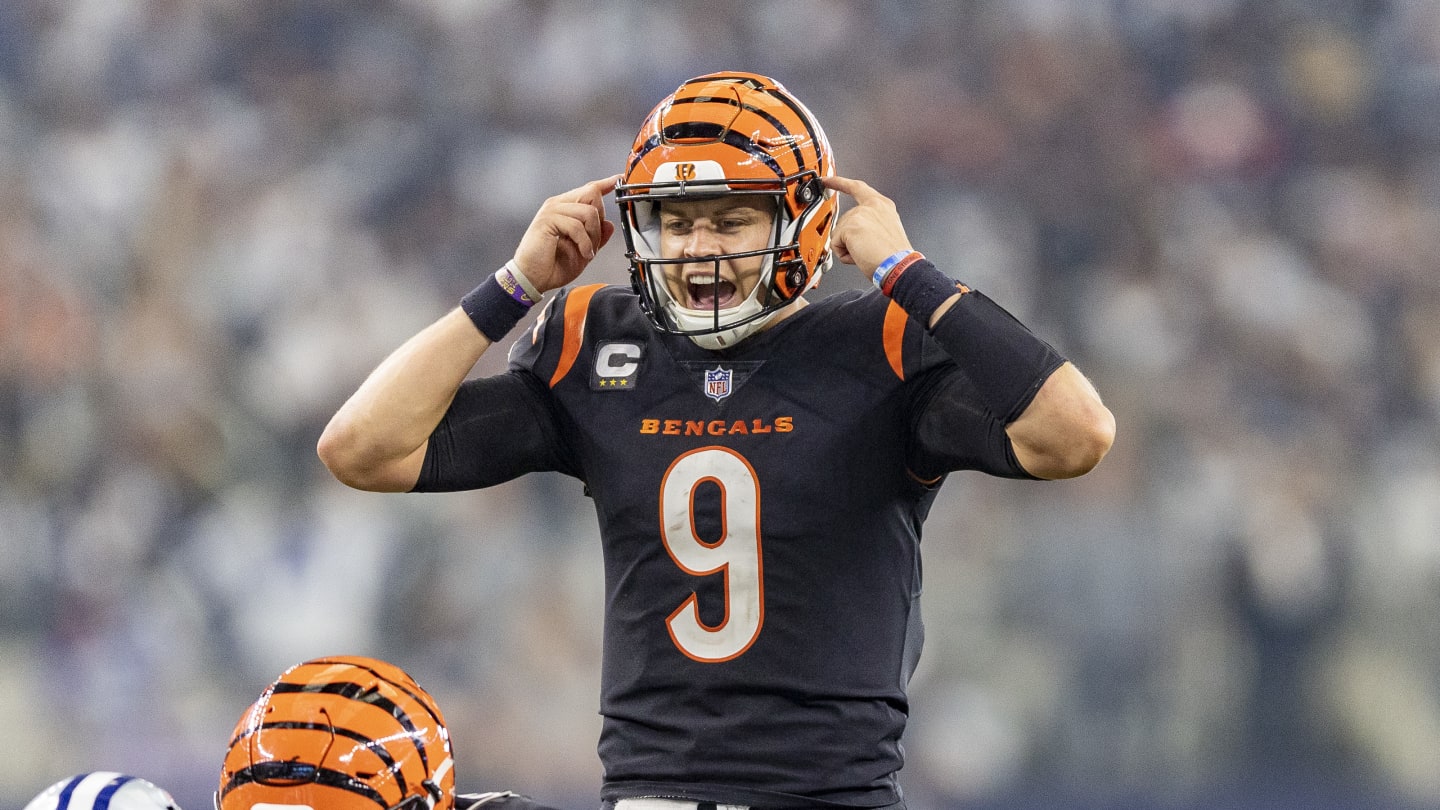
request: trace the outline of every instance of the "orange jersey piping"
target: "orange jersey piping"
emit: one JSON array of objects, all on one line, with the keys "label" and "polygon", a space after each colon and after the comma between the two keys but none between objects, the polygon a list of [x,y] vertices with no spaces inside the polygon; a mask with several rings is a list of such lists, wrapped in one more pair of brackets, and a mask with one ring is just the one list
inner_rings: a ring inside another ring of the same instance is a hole
[{"label": "orange jersey piping", "polygon": [[893,371],[900,380],[905,380],[903,362],[903,340],[905,325],[909,315],[895,302],[891,301],[886,310],[882,335],[885,354]]},{"label": "orange jersey piping", "polygon": [[570,293],[566,301],[563,319],[563,340],[561,354],[555,371],[549,383],[551,389],[569,372],[579,354],[583,341],[584,329],[589,303],[594,294],[605,285],[601,284],[593,284],[575,288]]}]

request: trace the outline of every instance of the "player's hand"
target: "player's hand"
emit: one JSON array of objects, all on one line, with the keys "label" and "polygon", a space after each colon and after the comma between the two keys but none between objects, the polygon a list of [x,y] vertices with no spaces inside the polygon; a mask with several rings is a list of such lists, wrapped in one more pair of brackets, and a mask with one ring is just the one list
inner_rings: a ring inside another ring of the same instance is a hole
[{"label": "player's hand", "polygon": [[617,186],[620,174],[587,183],[579,188],[551,197],[542,204],[521,240],[514,258],[517,268],[543,293],[563,286],[576,279],[615,232],[615,224],[605,218],[603,198]]},{"label": "player's hand", "polygon": [[823,178],[825,187],[849,196],[853,199],[854,205],[839,217],[832,232],[831,250],[841,262],[855,265],[867,274],[871,274],[887,257],[897,252],[912,250],[893,201],[862,181],[838,176]]}]

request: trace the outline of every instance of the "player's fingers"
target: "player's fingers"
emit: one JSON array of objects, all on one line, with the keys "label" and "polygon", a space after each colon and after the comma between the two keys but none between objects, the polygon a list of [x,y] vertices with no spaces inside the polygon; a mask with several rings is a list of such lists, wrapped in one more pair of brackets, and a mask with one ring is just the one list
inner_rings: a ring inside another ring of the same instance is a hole
[{"label": "player's fingers", "polygon": [[849,195],[855,200],[856,204],[861,206],[872,205],[880,205],[893,206],[893,202],[867,183],[857,179],[838,176],[822,178],[822,183],[828,188]]},{"label": "player's fingers", "polygon": [[617,187],[622,176],[621,174],[616,174],[593,181],[588,185],[594,186],[596,190],[602,195],[610,193]]},{"label": "player's fingers", "polygon": [[603,208],[595,205],[577,202],[563,202],[552,204],[547,211],[548,215],[573,219],[581,223],[593,240],[598,240],[602,235],[602,224],[605,220]]},{"label": "player's fingers", "polygon": [[590,181],[574,191],[574,201],[597,206],[603,210],[603,197],[612,192],[618,184],[621,175],[617,174],[611,176]]},{"label": "player's fingers", "polygon": [[[604,196],[614,191],[622,175],[618,174],[592,181],[582,188],[582,194],[579,201],[589,206],[594,215],[584,217],[593,239],[601,247],[609,238],[609,234],[605,233],[605,227],[608,223],[605,215]],[[613,224],[609,227],[613,232]]]},{"label": "player's fingers", "polygon": [[555,233],[572,244],[577,252],[586,259],[593,259],[595,254],[595,242],[582,221],[573,217],[563,216],[554,218],[549,224]]},{"label": "player's fingers", "polygon": [[546,199],[544,205],[548,206],[561,203],[580,203],[590,205],[603,205],[603,196],[613,191],[621,175],[616,174],[611,176],[590,181],[579,187],[557,194]]},{"label": "player's fingers", "polygon": [[540,232],[563,235],[571,233],[573,228],[585,233],[591,245],[601,243],[603,236],[603,211],[591,205],[577,202],[558,202],[551,199],[537,215],[534,227]]},{"label": "player's fingers", "polygon": [[836,175],[822,178],[822,183],[825,187],[848,195],[860,201],[871,193],[877,193],[868,184],[863,181]]}]

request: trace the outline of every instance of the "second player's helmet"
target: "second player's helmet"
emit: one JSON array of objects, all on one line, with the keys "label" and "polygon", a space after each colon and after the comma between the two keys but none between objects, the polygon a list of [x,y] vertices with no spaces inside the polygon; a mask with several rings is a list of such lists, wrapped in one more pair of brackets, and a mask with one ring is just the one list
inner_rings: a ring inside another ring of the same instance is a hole
[{"label": "second player's helmet", "polygon": [[289,805],[334,810],[454,810],[453,760],[448,728],[434,699],[400,668],[386,662],[360,656],[336,656],[307,661],[284,672],[239,719],[225,756],[215,803],[217,810],[242,810]]},{"label": "second player's helmet", "polygon": [[180,810],[168,792],[142,778],[116,772],[98,771],[78,774],[55,783],[39,794],[25,806],[25,810]]},{"label": "second player's helmet", "polygon": [[[689,79],[654,108],[640,128],[616,194],[633,284],[649,319],[663,332],[690,336],[697,344],[711,349],[728,347],[756,331],[779,310],[816,285],[831,261],[830,237],[837,209],[835,197],[819,180],[834,174],[833,156],[824,132],[808,109],[773,79],[745,72],[721,72]],[[664,281],[664,267],[697,260],[660,257],[658,205],[665,200],[710,198],[720,195],[746,195],[773,200],[777,214],[769,246],[763,250],[703,258],[707,261],[763,256],[760,283],[743,303],[724,309],[690,309],[674,299]]]}]

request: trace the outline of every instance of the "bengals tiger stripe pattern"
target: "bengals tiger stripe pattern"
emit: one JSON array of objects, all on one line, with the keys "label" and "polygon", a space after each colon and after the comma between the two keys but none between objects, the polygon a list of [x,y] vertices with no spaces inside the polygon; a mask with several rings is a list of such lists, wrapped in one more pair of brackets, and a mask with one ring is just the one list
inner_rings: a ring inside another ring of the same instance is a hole
[{"label": "bengals tiger stripe pattern", "polygon": [[711,326],[693,327],[667,315],[660,268],[682,260],[662,258],[650,235],[655,202],[726,194],[773,197],[778,205],[775,234],[768,252],[774,265],[762,282],[769,289],[763,300],[767,312],[777,310],[815,286],[831,260],[830,235],[839,206],[834,194],[823,187],[822,179],[836,174],[832,152],[824,131],[809,110],[774,79],[747,72],[718,72],[687,80],[650,112],[637,133],[616,196],[634,282],[645,310],[664,332],[693,335],[723,332],[722,317]]},{"label": "bengals tiger stripe pattern", "polygon": [[328,810],[453,810],[453,758],[447,726],[434,699],[400,668],[377,659],[355,656],[318,658],[292,667],[271,684],[238,721],[224,761],[216,803],[218,810],[251,810],[258,805],[276,805]]}]

